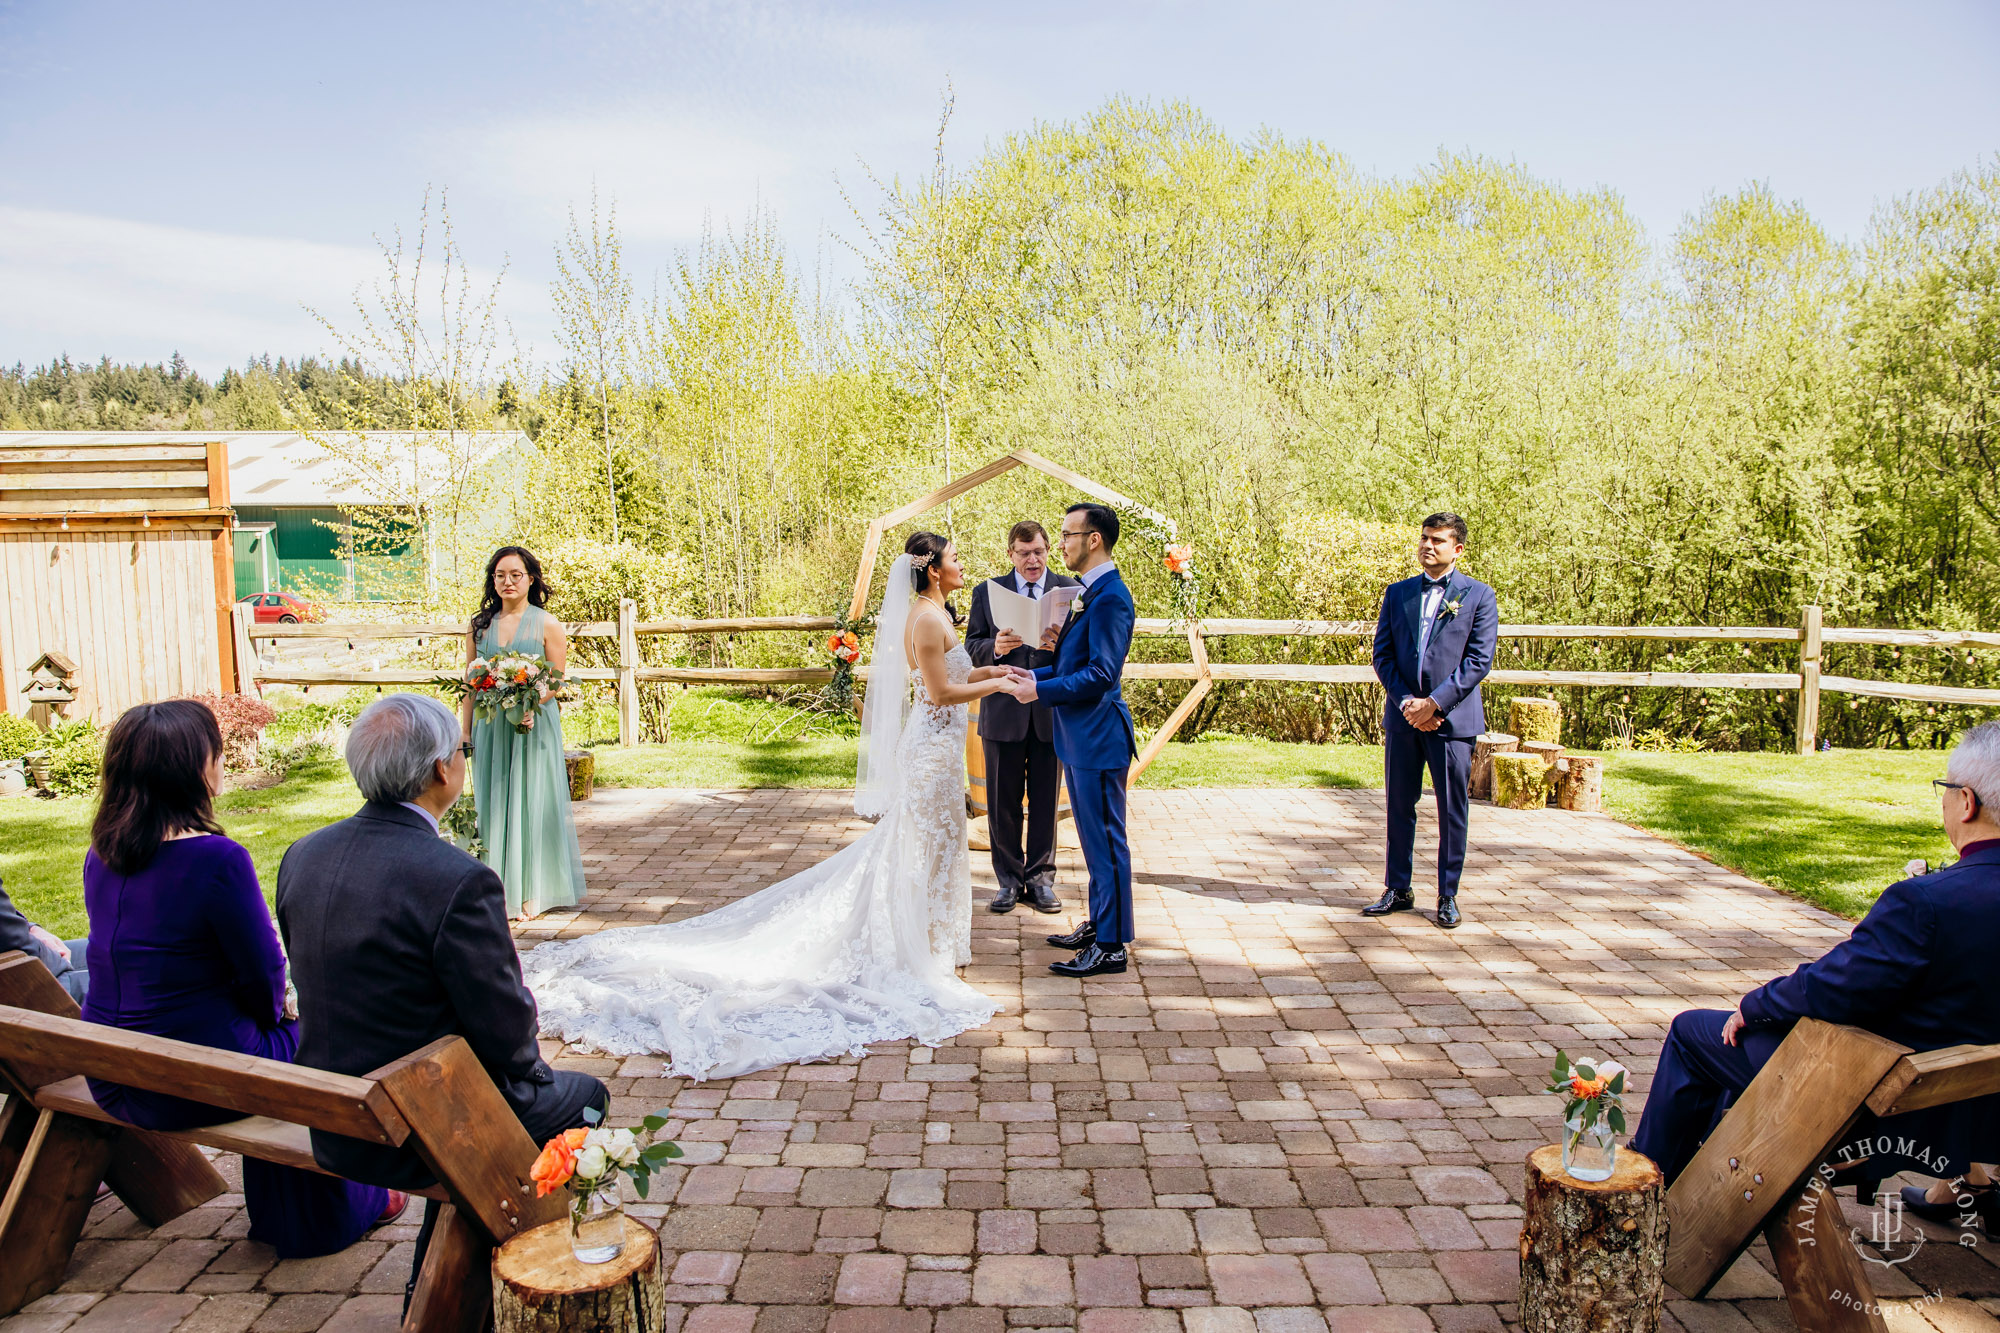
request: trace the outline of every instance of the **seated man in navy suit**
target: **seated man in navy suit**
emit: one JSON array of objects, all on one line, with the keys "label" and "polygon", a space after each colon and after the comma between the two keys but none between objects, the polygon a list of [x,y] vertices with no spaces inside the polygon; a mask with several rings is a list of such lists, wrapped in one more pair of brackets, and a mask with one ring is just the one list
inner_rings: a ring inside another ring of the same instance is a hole
[{"label": "seated man in navy suit", "polygon": [[[1994,980],[1995,943],[2000,940],[2000,720],[1968,730],[1948,761],[1946,779],[1939,781],[1943,827],[1960,857],[1954,865],[1890,885],[1847,939],[1819,959],[1746,994],[1735,1011],[1689,1010],[1672,1022],[1632,1146],[1657,1162],[1669,1184],[1682,1172],[1735,1096],[1744,1090],[1796,1021],[1804,1017],[1861,1027],[1918,1052],[1965,1044],[2000,1044],[2000,988]],[[1926,1163],[1875,1161],[1869,1174],[1879,1179],[1906,1168],[1955,1177],[1977,1162],[1991,1162],[2000,1139],[2000,1095],[1897,1115],[1883,1127],[1929,1152]],[[1927,1201],[1919,1188],[1906,1201],[1913,1211],[1948,1212],[1948,1190]],[[1856,1142],[1870,1134],[1874,1122],[1866,1114],[1848,1137]],[[1989,1192],[1979,1202],[1990,1227],[1999,1213]]]},{"label": "seated man in navy suit", "polygon": [[1387,810],[1385,893],[1362,913],[1376,917],[1416,906],[1411,884],[1417,806],[1425,767],[1430,771],[1439,817],[1437,926],[1452,930],[1462,921],[1456,900],[1466,850],[1471,752],[1485,721],[1479,685],[1491,669],[1497,642],[1498,602],[1490,586],[1455,571],[1467,539],[1467,521],[1448,511],[1424,519],[1417,553],[1423,573],[1387,588],[1377,622],[1373,658],[1375,673],[1388,695],[1383,719]]}]

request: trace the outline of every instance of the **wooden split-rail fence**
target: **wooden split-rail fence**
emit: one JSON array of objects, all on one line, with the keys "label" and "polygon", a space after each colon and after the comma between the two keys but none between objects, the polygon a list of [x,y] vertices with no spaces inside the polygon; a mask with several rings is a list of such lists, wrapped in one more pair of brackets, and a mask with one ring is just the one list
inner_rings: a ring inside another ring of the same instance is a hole
[{"label": "wooden split-rail fence", "polygon": [[[1982,689],[1824,675],[1823,648],[1835,644],[1944,648],[2000,648],[2000,632],[1824,627],[1819,606],[1807,606],[1797,627],[1505,625],[1498,629],[1501,639],[1636,640],[1797,644],[1797,670],[1782,672],[1693,672],[1494,669],[1486,679],[1493,685],[1769,690],[1797,692],[1796,741],[1799,754],[1809,753],[1817,743],[1820,698],[1824,692],[2000,709],[2000,689]],[[621,746],[637,743],[640,682],[696,684],[815,684],[831,679],[831,669],[652,666],[642,664],[638,641],[644,637],[828,631],[836,625],[831,617],[796,616],[640,621],[629,599],[616,620],[567,624],[572,639],[612,639],[617,645],[615,665],[574,668],[571,679],[615,682]],[[1193,688],[1144,750],[1133,774],[1149,764],[1215,683],[1226,681],[1374,684],[1373,668],[1365,664],[1229,663],[1209,661],[1206,640],[1227,636],[1347,638],[1373,640],[1374,622],[1212,618],[1189,623],[1143,618],[1136,623],[1139,635],[1185,637],[1190,647],[1187,662],[1129,662],[1125,674],[1132,679],[1191,681]],[[261,663],[252,641],[303,639],[371,640],[443,637],[465,639],[464,623],[254,624],[245,608],[235,609],[237,689],[254,695],[260,685],[424,684],[440,674],[433,668],[327,668]]]}]

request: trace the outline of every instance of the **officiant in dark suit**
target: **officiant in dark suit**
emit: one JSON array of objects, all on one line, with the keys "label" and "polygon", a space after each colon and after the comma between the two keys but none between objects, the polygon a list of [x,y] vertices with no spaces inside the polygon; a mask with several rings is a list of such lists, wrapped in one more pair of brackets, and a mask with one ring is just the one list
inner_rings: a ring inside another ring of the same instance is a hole
[{"label": "officiant in dark suit", "polygon": [[1499,621],[1496,596],[1490,587],[1455,570],[1468,536],[1466,520],[1454,513],[1436,513],[1424,519],[1418,549],[1421,574],[1388,586],[1378,618],[1373,651],[1374,671],[1388,695],[1383,719],[1387,808],[1385,892],[1362,913],[1377,916],[1414,908],[1412,869],[1417,808],[1424,770],[1429,768],[1438,811],[1439,826],[1437,926],[1452,929],[1462,921],[1456,900],[1467,844],[1470,761],[1475,740],[1486,728],[1479,684],[1492,669]]},{"label": "officiant in dark suit", "polygon": [[[985,754],[991,858],[999,890],[989,910],[1006,914],[1022,899],[1037,911],[1052,914],[1061,910],[1054,891],[1057,816],[1062,774],[1055,754],[1049,705],[1022,703],[1003,693],[981,700],[978,726]],[[1038,602],[1053,588],[1076,586],[1076,580],[1048,569],[1049,541],[1042,525],[1026,519],[1010,529],[1008,551],[1014,570],[977,585],[972,596],[965,643],[976,666],[1013,665],[1031,670],[1052,664],[1056,656],[995,627],[989,589],[994,584]],[[1024,796],[1026,811],[1025,847],[1023,833]]]}]

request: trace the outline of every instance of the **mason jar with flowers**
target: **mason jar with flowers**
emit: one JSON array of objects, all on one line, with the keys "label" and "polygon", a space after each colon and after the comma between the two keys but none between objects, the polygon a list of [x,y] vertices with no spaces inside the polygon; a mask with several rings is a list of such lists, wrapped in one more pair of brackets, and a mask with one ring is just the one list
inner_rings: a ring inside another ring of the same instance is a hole
[{"label": "mason jar with flowers", "polygon": [[1558,1050],[1547,1091],[1565,1096],[1565,1130],[1562,1159],[1564,1171],[1579,1181],[1606,1180],[1614,1173],[1617,1149],[1616,1136],[1627,1131],[1622,1099],[1628,1071],[1616,1061],[1572,1064],[1566,1054]]},{"label": "mason jar with flowers", "polygon": [[684,1154],[672,1140],[655,1140],[669,1120],[664,1110],[644,1117],[639,1129],[613,1129],[594,1124],[601,1116],[594,1110],[585,1111],[593,1127],[569,1129],[548,1141],[530,1170],[539,1198],[566,1187],[571,1194],[569,1213],[572,1250],[578,1262],[588,1264],[608,1263],[622,1252],[626,1232],[618,1179],[628,1175],[642,1200],[648,1194],[651,1174]]}]

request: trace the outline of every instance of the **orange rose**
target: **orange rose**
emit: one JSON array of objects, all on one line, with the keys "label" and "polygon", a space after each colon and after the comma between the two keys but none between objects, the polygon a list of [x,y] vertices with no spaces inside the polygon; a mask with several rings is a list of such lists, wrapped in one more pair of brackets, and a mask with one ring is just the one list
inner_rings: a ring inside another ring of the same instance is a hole
[{"label": "orange rose", "polygon": [[844,645],[851,650],[858,650],[859,646],[859,640],[857,635],[852,632],[847,632],[840,637]]},{"label": "orange rose", "polygon": [[515,683],[526,683],[529,678],[529,672],[524,668],[518,671],[514,678]]},{"label": "orange rose", "polygon": [[830,636],[826,642],[826,648],[829,653],[838,653],[842,644],[842,636],[837,633]]},{"label": "orange rose", "polygon": [[1193,553],[1191,546],[1178,545],[1165,548],[1165,566],[1171,573],[1180,574],[1192,563]]},{"label": "orange rose", "polygon": [[573,1128],[549,1140],[531,1167],[530,1175],[537,1185],[537,1197],[543,1197],[566,1185],[573,1175],[576,1153],[581,1149],[588,1131],[582,1128]]},{"label": "orange rose", "polygon": [[1605,1092],[1609,1084],[1609,1080],[1601,1077],[1587,1081],[1578,1075],[1572,1075],[1570,1082],[1570,1090],[1572,1097],[1585,1100],[1597,1098]]}]

